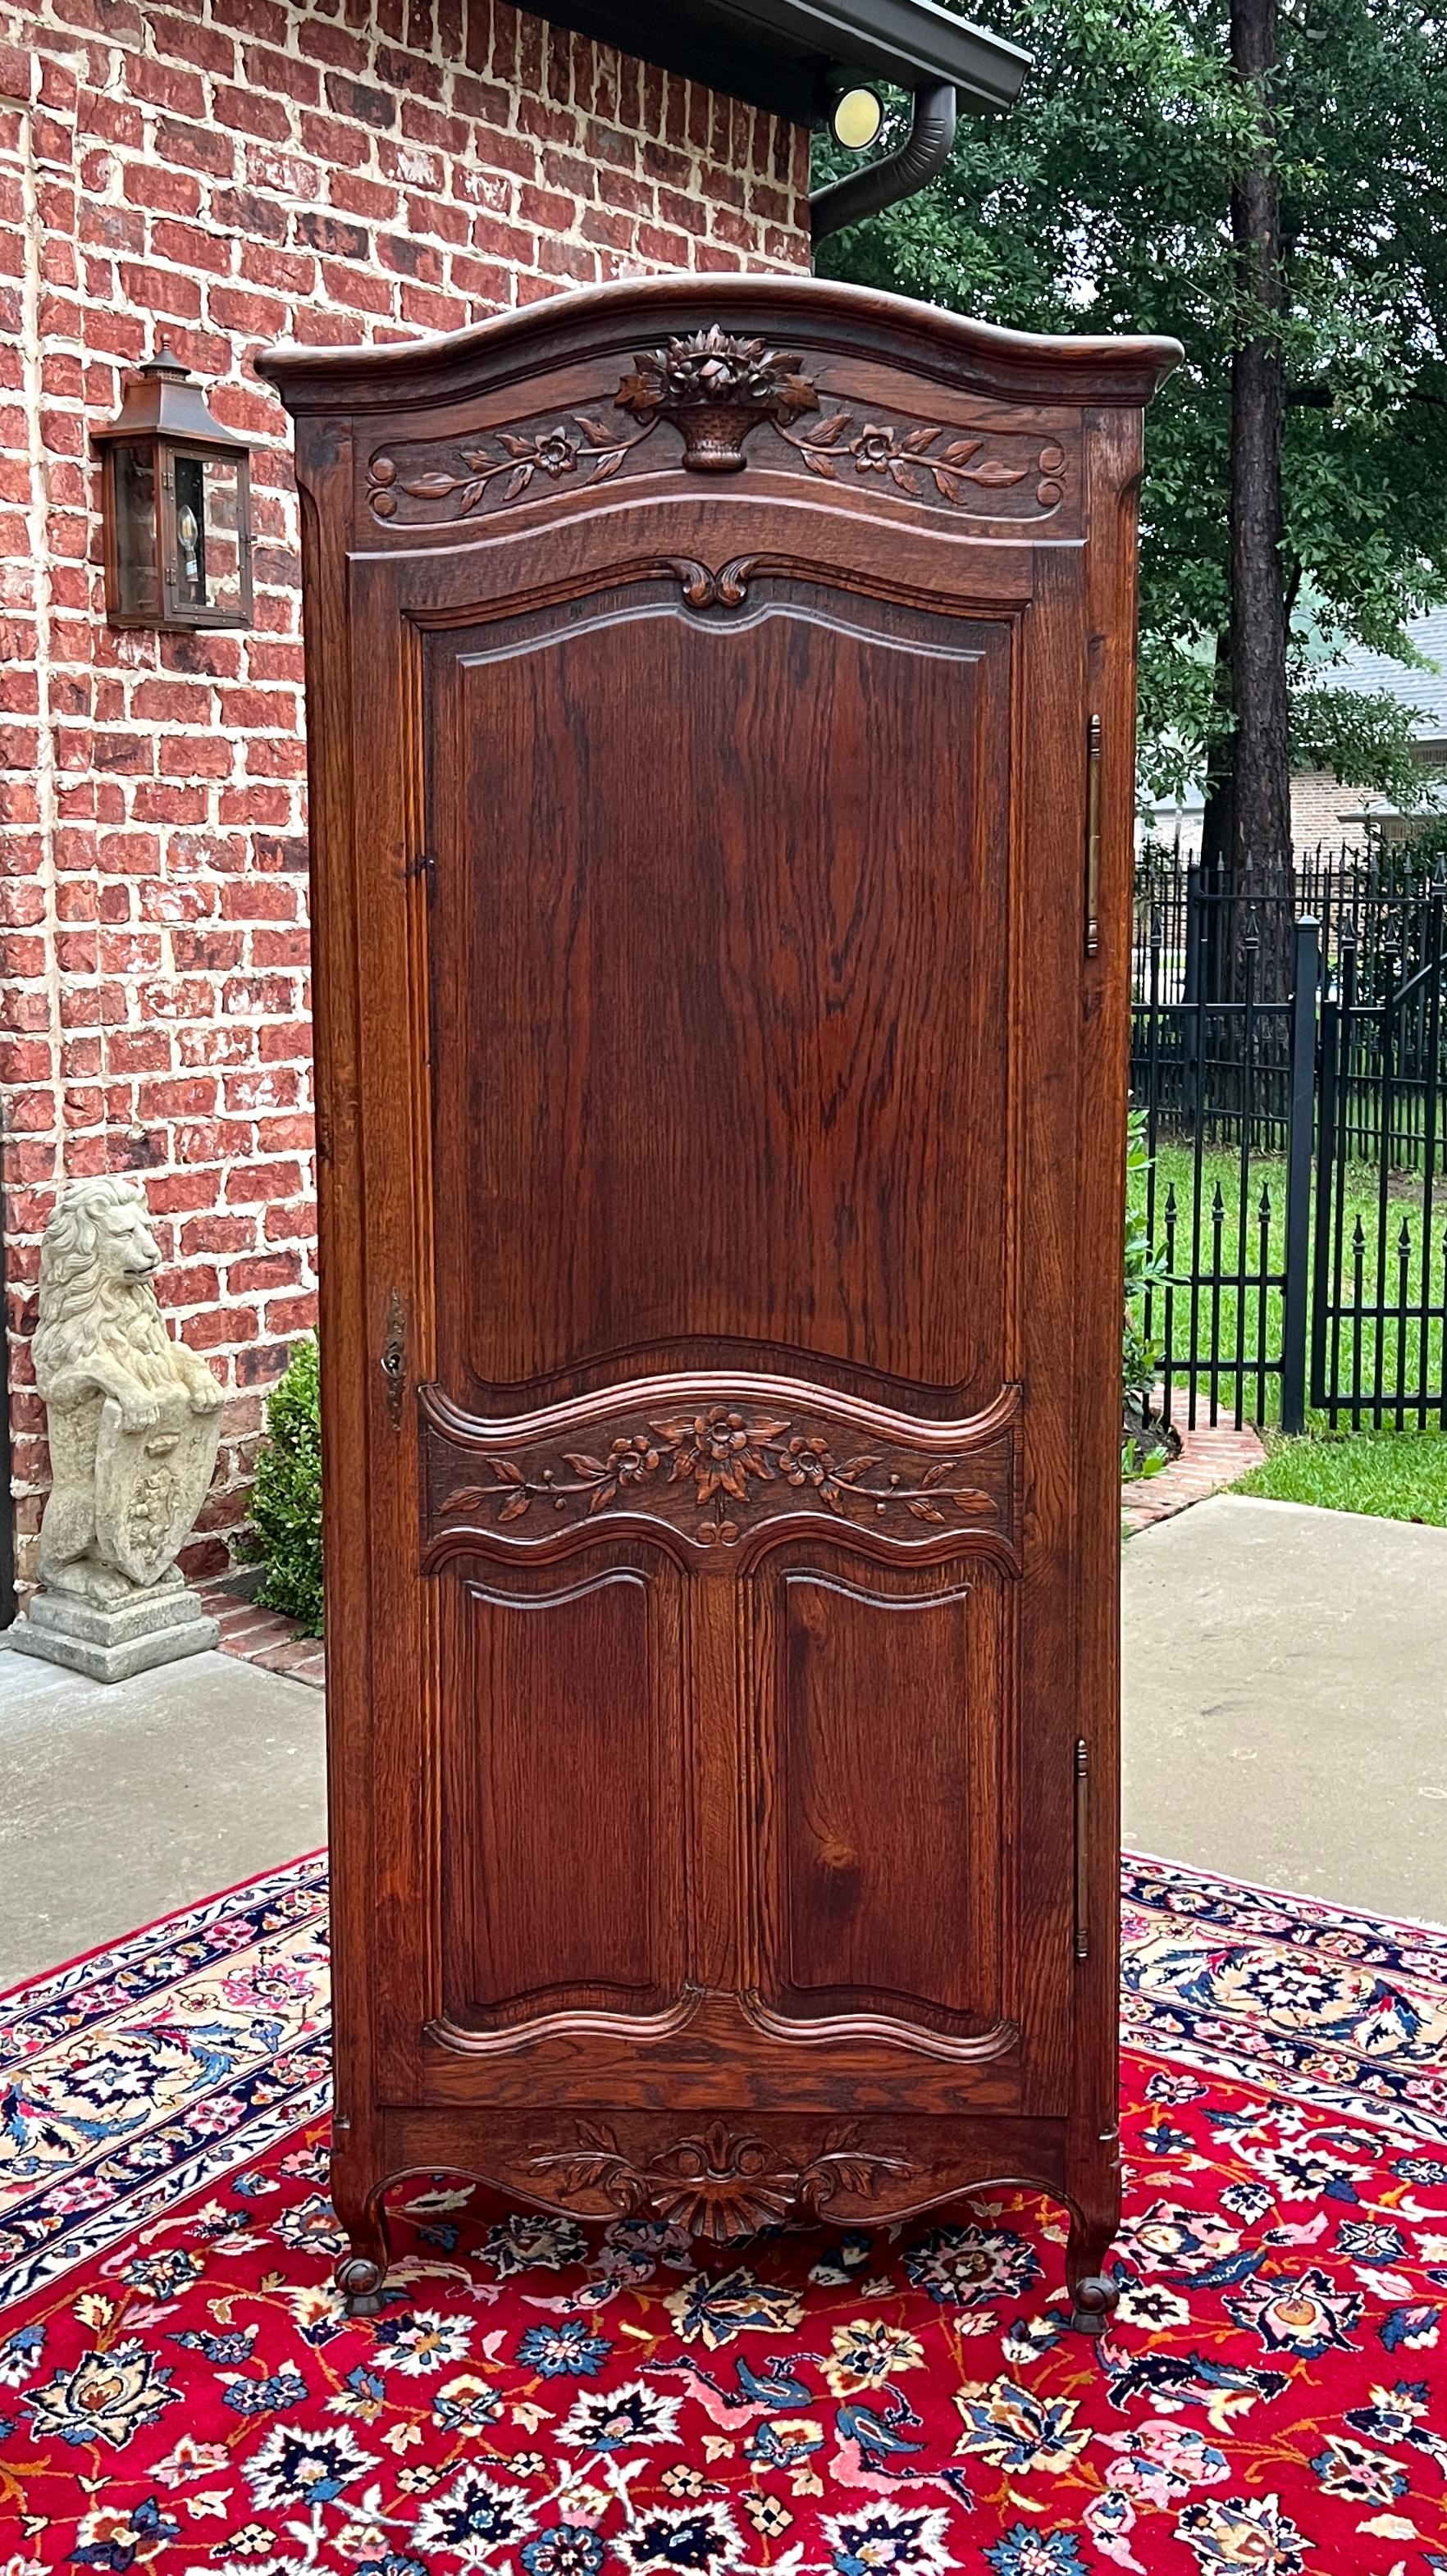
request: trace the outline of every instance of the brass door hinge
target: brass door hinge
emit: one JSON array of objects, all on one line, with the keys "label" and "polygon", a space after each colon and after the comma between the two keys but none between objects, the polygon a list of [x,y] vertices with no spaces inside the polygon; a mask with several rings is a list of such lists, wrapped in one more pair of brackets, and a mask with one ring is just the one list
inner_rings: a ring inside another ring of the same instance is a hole
[{"label": "brass door hinge", "polygon": [[1089,1750],[1085,1739],[1077,1739],[1074,1749],[1074,1953],[1076,1960],[1085,1960],[1089,1954]]},{"label": "brass door hinge", "polygon": [[1091,714],[1088,727],[1086,819],[1086,901],[1085,954],[1093,957],[1099,948],[1099,880],[1100,864],[1101,720],[1099,714]]}]

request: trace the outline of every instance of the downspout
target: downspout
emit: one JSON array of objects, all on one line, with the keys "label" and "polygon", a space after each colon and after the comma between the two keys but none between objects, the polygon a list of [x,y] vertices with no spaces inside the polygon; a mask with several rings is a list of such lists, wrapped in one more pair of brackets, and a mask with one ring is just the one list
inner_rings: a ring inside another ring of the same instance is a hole
[{"label": "downspout", "polygon": [[913,117],[909,135],[897,151],[814,192],[810,200],[811,237],[814,244],[920,191],[944,166],[952,149],[956,130],[957,106],[955,85],[948,82],[923,82],[913,93]]}]

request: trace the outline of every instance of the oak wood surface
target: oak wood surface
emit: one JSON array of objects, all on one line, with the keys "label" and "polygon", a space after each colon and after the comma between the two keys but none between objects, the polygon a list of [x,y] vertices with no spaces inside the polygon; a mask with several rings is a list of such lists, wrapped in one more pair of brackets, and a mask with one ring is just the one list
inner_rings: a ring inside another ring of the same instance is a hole
[{"label": "oak wood surface", "polygon": [[433,1058],[457,1070],[435,1102],[434,1182],[456,1214],[437,1241],[438,1376],[491,1411],[649,1349],[817,1354],[971,1413],[999,1391],[1003,1273],[994,1210],[1004,1188],[1004,875],[1010,633],[857,601],[822,604],[816,586],[763,576],[728,620],[689,612],[673,579],[429,637],[431,933]]},{"label": "oak wood surface", "polygon": [[[1066,2198],[1077,2322],[1097,2327],[1114,2293],[1100,2270],[1116,2217],[1116,1394],[1139,413],[1171,344],[1031,342],[855,290],[778,280],[672,279],[590,293],[435,344],[374,352],[276,353],[265,363],[299,417],[317,891],[332,1812],[337,1864],[338,2058],[334,2182],[354,2303],[378,2296],[387,2182],[418,2162],[459,2164],[510,2196],[595,2217],[651,2208],[719,2242],[781,2218],[883,2220],[1013,2174]],[[1093,719],[1099,743],[1100,884],[1087,896],[1086,784]]]}]

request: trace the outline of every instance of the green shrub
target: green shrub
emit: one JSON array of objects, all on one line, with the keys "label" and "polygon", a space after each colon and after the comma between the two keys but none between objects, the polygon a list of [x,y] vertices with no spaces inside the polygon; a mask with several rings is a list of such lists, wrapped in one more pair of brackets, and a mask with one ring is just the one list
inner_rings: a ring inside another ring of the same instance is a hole
[{"label": "green shrub", "polygon": [[261,1604],[300,1622],[306,1634],[323,1633],[319,1352],[315,1337],[307,1337],[296,1344],[287,1369],[266,1400],[266,1438],[260,1453],[251,1499],[252,1538],[247,1552],[266,1569],[256,1597]]}]

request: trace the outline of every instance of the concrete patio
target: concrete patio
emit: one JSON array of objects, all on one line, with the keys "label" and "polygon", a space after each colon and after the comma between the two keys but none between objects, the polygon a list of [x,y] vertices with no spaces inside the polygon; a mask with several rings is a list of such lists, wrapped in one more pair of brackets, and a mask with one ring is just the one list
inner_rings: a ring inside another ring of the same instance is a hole
[{"label": "concrete patio", "polygon": [[1447,1922],[1447,1530],[1224,1494],[1133,1538],[1124,1549],[1124,1825],[1129,1846],[1219,1872],[1417,1920]]},{"label": "concrete patio", "polygon": [[116,1685],[98,1684],[7,1649],[0,1651],[0,1988],[34,1975],[174,1909],[319,1846],[326,1839],[322,1693],[217,1652],[205,1653]]},{"label": "concrete patio", "polygon": [[[1125,1839],[1134,1848],[1264,1884],[1428,1921],[1447,1917],[1447,1531],[1221,1495],[1134,1537],[1124,1551]],[[317,1846],[325,1839],[322,1692],[217,1652],[108,1688],[0,1650],[0,1986],[17,1982],[176,1907]]]}]

